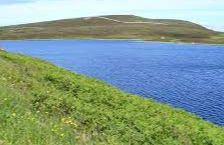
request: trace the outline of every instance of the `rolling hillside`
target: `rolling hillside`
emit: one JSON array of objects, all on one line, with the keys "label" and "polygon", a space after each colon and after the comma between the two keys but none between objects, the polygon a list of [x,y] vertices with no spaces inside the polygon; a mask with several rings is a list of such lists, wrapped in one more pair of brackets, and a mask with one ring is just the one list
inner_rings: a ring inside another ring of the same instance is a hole
[{"label": "rolling hillside", "polygon": [[73,19],[69,19],[53,21],[36,23],[5,27],[0,27],[0,39],[45,39],[60,38],[58,39],[67,38],[102,38],[109,39],[113,38],[124,39],[137,39],[150,40],[161,41],[184,42],[191,42],[214,43],[224,43],[224,34],[219,32],[215,32],[197,24],[186,21],[177,20],[159,19],[149,19],[136,16],[132,15],[108,15],[110,16],[89,17]]},{"label": "rolling hillside", "polygon": [[85,145],[126,145],[134,144],[145,145],[151,144],[154,145],[220,145],[224,144],[224,129],[202,120],[187,112],[140,97],[125,93],[103,82],[64,70],[46,62],[23,56],[0,51],[0,133],[0,144],[5,145],[72,145],[76,144]]}]

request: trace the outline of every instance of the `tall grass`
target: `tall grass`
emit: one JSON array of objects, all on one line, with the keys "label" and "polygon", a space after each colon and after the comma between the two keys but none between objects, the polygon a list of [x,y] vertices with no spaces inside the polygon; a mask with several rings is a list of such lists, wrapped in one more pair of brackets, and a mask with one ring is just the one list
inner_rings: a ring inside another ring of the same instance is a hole
[{"label": "tall grass", "polygon": [[125,93],[103,82],[64,70],[46,62],[23,56],[0,51],[0,144],[9,145],[63,145],[86,144],[114,144],[120,145],[123,144],[137,144],[141,145],[145,144],[162,145],[220,145],[224,144],[224,129],[200,119],[190,113],[161,104],[154,101]]}]

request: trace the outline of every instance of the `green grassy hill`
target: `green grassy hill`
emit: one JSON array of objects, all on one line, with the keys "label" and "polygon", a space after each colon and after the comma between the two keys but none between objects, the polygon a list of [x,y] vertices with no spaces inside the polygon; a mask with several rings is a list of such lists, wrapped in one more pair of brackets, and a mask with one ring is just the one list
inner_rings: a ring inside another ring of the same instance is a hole
[{"label": "green grassy hill", "polygon": [[151,100],[125,93],[103,82],[64,70],[46,62],[39,60],[23,56],[0,51],[0,133],[0,144],[7,145],[67,145],[82,144],[89,145],[93,144],[100,145],[110,144],[115,145],[130,144],[149,145],[147,144],[160,145],[220,145],[224,144],[224,129],[202,120],[187,112],[164,105]]},{"label": "green grassy hill", "polygon": [[137,39],[152,40],[161,41],[184,42],[191,42],[214,43],[224,43],[224,38],[223,33],[213,31],[199,25],[191,22],[178,20],[160,19],[149,19],[131,15],[111,15],[107,16],[85,18],[69,19],[53,21],[36,23],[5,27],[0,27],[0,39],[40,39],[63,38],[104,38],[109,39],[113,38],[126,39]]}]

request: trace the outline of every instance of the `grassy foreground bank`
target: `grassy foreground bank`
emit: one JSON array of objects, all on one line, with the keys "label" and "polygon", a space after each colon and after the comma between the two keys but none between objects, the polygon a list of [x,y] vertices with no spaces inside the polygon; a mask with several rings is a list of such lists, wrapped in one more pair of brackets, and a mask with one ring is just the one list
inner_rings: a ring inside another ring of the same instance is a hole
[{"label": "grassy foreground bank", "polygon": [[172,108],[153,101],[125,93],[115,88],[100,81],[70,72],[43,61],[23,56],[0,51],[0,144],[9,145],[59,145],[88,144],[115,144],[119,145],[126,144],[137,144],[141,145],[145,144],[166,145],[189,145],[193,144],[198,145],[220,145],[224,144],[224,129],[204,121],[184,111]]}]

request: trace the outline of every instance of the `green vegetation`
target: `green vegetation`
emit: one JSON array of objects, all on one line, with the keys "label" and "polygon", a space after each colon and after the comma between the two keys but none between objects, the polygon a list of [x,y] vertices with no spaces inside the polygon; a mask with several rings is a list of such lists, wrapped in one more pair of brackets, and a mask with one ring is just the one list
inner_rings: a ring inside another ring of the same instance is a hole
[{"label": "green vegetation", "polygon": [[0,144],[7,145],[54,145],[93,144],[101,145],[110,144],[116,145],[129,144],[137,144],[141,145],[145,144],[162,145],[220,145],[224,144],[224,129],[202,120],[191,114],[181,110],[146,99],[123,92],[105,83],[98,80],[70,72],[43,61],[23,56],[0,51],[0,133]]},{"label": "green vegetation", "polygon": [[[0,27],[0,39],[50,39],[54,38],[58,39],[71,38],[100,38],[111,39],[115,38],[122,39],[137,39],[157,41],[178,42],[188,42],[211,43],[224,43],[224,37],[223,33],[213,31],[199,25],[191,22],[178,20],[160,19],[149,19],[131,15],[112,15],[108,16],[104,16],[104,18],[114,19],[123,22],[118,22],[105,19],[99,17],[83,18],[61,20],[28,24],[14,26],[4,27]],[[123,23],[125,22],[144,22],[142,23]]]}]

